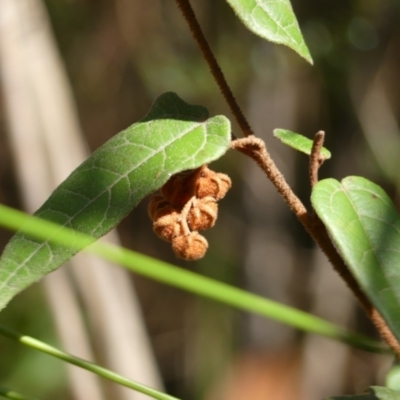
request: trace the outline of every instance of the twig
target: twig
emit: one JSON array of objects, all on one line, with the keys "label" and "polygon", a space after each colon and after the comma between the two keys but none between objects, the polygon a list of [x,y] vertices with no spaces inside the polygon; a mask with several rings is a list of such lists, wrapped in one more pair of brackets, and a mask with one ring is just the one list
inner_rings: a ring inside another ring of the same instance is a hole
[{"label": "twig", "polygon": [[[304,205],[292,190],[270,156],[263,141],[254,135],[246,119],[237,103],[218,63],[204,35],[188,0],[175,0],[188,24],[192,34],[209,66],[210,70],[246,138],[237,139],[233,136],[231,148],[236,149],[252,158],[266,174],[291,209],[307,231],[323,251],[332,264],[334,268],[344,280],[357,298],[381,335],[400,359],[400,345],[382,317],[362,291],[335,248],[322,222],[316,217],[311,216]],[[324,139],[324,132],[320,131],[316,134],[310,158],[310,164],[309,171],[312,188],[318,181],[318,170],[324,160],[321,156],[321,150]]]},{"label": "twig", "polygon": [[325,254],[335,269],[342,278],[359,301],[367,314],[379,332],[382,338],[387,342],[400,360],[400,345],[380,314],[373,306],[361,289],[334,246],[322,222],[317,218],[310,216],[302,202],[295,194],[290,187],[270,156],[266,149],[265,143],[259,138],[252,136],[234,140],[231,144],[231,148],[236,149],[252,158],[266,174],[281,195],[307,231]]},{"label": "twig", "polygon": [[251,136],[234,140],[231,144],[231,148],[236,149],[252,158],[266,174],[294,213],[303,224],[307,223],[308,217],[307,210],[302,202],[294,193],[282,174],[279,170],[267,151],[266,146],[263,140],[254,136]]},{"label": "twig", "polygon": [[318,171],[321,166],[325,160],[321,153],[321,151],[324,141],[325,135],[325,131],[320,131],[315,134],[309,162],[309,175],[311,187],[312,189],[318,181]]},{"label": "twig", "polygon": [[254,135],[249,124],[237,102],[216,59],[207,41],[190,4],[189,0],[175,0],[189,26],[191,32],[203,55],[216,82],[219,87],[233,114],[245,137],[246,136]]}]

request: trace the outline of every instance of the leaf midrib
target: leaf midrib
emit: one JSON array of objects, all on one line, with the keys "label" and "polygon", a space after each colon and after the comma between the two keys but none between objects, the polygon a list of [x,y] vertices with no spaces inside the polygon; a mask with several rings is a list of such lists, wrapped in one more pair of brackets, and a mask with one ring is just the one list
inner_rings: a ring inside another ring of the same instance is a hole
[{"label": "leaf midrib", "polygon": [[[357,210],[351,198],[348,194],[348,191],[343,188],[343,190],[351,205],[356,212],[358,216],[358,220],[362,228],[364,234],[368,241],[369,245],[369,250],[371,250],[374,255],[375,260],[376,264],[380,266],[380,271],[382,275],[384,278],[386,285],[386,289],[390,290],[394,293],[393,289],[384,272],[382,267],[383,263],[378,256],[376,250],[372,244],[371,240],[368,234],[364,224],[359,216],[360,214],[355,210]],[[371,193],[373,192],[363,189],[361,190],[366,191]],[[397,296],[394,295],[394,298],[398,301]],[[363,254],[363,258],[366,252],[364,250]],[[369,216],[365,215],[363,216],[367,217]],[[380,196],[379,198],[382,200]],[[375,194],[376,196],[376,193],[372,193]],[[391,226],[393,225],[388,225]]]},{"label": "leaf midrib", "polygon": [[[292,35],[289,35],[287,31],[287,27],[294,26],[296,25],[294,24],[287,25],[285,29],[285,27],[278,23],[278,20],[274,19],[271,15],[271,13],[267,11],[265,3],[260,3],[260,0],[255,0],[255,2],[257,5],[259,7],[273,20],[278,27],[284,31],[286,35],[292,43],[296,44],[296,45],[300,46],[302,45],[301,41],[299,42],[297,42],[293,37],[292,39]],[[284,43],[284,41],[278,41],[278,40],[275,42],[280,43]],[[254,10],[253,8],[252,12],[252,14]],[[277,34],[276,31],[275,34]]]}]

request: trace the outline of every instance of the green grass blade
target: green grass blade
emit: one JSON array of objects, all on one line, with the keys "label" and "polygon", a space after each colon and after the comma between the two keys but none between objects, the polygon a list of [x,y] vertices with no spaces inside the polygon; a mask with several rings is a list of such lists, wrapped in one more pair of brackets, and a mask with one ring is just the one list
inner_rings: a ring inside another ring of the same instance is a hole
[{"label": "green grass blade", "polygon": [[[292,326],[301,330],[329,337],[369,351],[380,352],[388,350],[377,343],[363,336],[348,331],[328,322],[309,314],[231,286],[174,266],[169,264],[115,245],[102,242],[96,242],[84,250],[98,255],[108,260],[119,264],[141,275],[207,298],[212,299],[239,309],[255,313]],[[48,238],[68,246],[72,244],[77,246],[77,242],[85,244],[91,241],[90,237],[78,232],[73,232],[67,228],[62,228],[48,221],[41,220],[0,204],[0,225],[14,230],[20,229],[28,234],[43,238]]]},{"label": "green grass blade", "polygon": [[69,363],[92,372],[102,377],[124,386],[130,388],[159,400],[178,400],[177,398],[166,394],[141,384],[133,381],[107,369],[74,356],[73,356],[47,344],[29,336],[23,335],[2,326],[0,326],[0,334],[34,349],[65,361]]},{"label": "green grass blade", "polygon": [[310,53],[305,43],[291,5],[290,0],[227,0],[238,16],[249,30],[261,37],[272,42],[285,45],[291,48],[310,63],[313,63]]},{"label": "green grass blade", "polygon": [[26,396],[11,390],[3,387],[0,387],[0,397],[3,397],[7,399],[16,400],[38,400],[35,398]]},{"label": "green grass blade", "polygon": [[394,205],[389,197],[382,188],[366,179],[361,177],[350,176],[339,182],[333,179],[322,180],[315,186],[312,195],[312,203],[319,217],[323,221],[339,252],[363,291],[368,297],[374,306],[378,309],[398,340],[400,340],[400,218]]},{"label": "green grass blade", "polygon": [[[71,174],[54,192],[35,214],[42,218],[87,234],[96,239],[104,235],[119,223],[139,202],[142,198],[158,189],[174,174],[184,170],[194,169],[217,159],[226,152],[230,144],[231,132],[229,120],[222,116],[208,118],[208,112],[204,107],[188,105],[173,93],[166,93],[158,98],[148,115],[142,120],[116,135],[96,151]],[[56,243],[28,238],[22,233],[17,233],[7,246],[0,260],[0,311],[15,294],[66,262],[81,248],[77,243],[72,246],[61,246]]]}]

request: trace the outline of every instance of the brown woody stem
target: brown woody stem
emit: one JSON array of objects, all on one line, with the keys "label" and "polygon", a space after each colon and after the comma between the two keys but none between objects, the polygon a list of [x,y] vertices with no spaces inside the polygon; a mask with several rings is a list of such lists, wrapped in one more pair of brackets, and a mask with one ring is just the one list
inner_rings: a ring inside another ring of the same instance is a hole
[{"label": "brown woody stem", "polygon": [[360,288],[357,282],[346,266],[333,244],[323,224],[317,216],[311,216],[301,201],[292,190],[279,170],[267,151],[265,144],[261,139],[253,136],[234,140],[231,144],[231,148],[235,149],[252,158],[266,174],[281,195],[307,231],[325,254],[335,269],[346,283],[362,305],[367,314],[379,332],[382,338],[387,342],[400,360],[400,345],[395,337],[380,314],[373,306]]},{"label": "brown woody stem", "polygon": [[310,156],[309,165],[309,175],[311,187],[312,189],[318,181],[318,171],[322,164],[325,160],[321,154],[321,150],[324,142],[325,135],[325,131],[320,131],[316,133],[313,142],[313,144]]},{"label": "brown woody stem", "polygon": [[[369,300],[361,290],[358,284],[347,268],[331,241],[322,222],[315,216],[311,216],[301,201],[292,190],[268,153],[264,142],[260,139],[255,137],[244,115],[236,101],[219,65],[203,33],[192,8],[188,0],[175,0],[190,28],[191,32],[201,51],[209,67],[212,74],[231,110],[245,137],[240,139],[232,140],[231,148],[236,149],[252,158],[266,174],[307,231],[329,259],[335,269],[345,281],[360,302],[382,337],[392,349],[400,360],[400,345],[380,314],[372,305]],[[318,170],[322,162],[320,158],[320,152],[323,142],[323,132],[318,132],[315,139],[310,162],[310,178],[312,187],[318,179]]]},{"label": "brown woody stem", "polygon": [[253,134],[250,126],[235,98],[216,59],[207,41],[190,4],[189,0],[175,0],[189,26],[191,32],[203,55],[216,82],[219,87],[233,114],[245,137]]},{"label": "brown woody stem", "polygon": [[236,149],[252,158],[266,174],[281,195],[300,221],[308,220],[307,210],[299,198],[294,193],[282,174],[279,170],[267,151],[265,144],[263,140],[254,136],[249,136],[249,137],[237,139],[231,142],[231,148]]}]

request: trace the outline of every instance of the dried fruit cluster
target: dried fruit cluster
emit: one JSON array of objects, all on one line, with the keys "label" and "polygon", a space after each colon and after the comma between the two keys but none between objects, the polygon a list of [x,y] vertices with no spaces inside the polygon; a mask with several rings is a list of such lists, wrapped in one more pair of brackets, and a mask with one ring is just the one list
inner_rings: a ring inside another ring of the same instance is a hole
[{"label": "dried fruit cluster", "polygon": [[197,231],[208,229],[214,226],[218,212],[218,201],[223,198],[231,186],[231,180],[227,175],[213,171],[206,166],[204,166],[194,171],[177,174],[171,177],[161,189],[161,195],[152,195],[148,208],[148,213],[153,222],[153,229],[160,238],[172,243],[173,252],[179,257],[188,260],[197,260],[203,257],[208,247],[208,241]]}]

